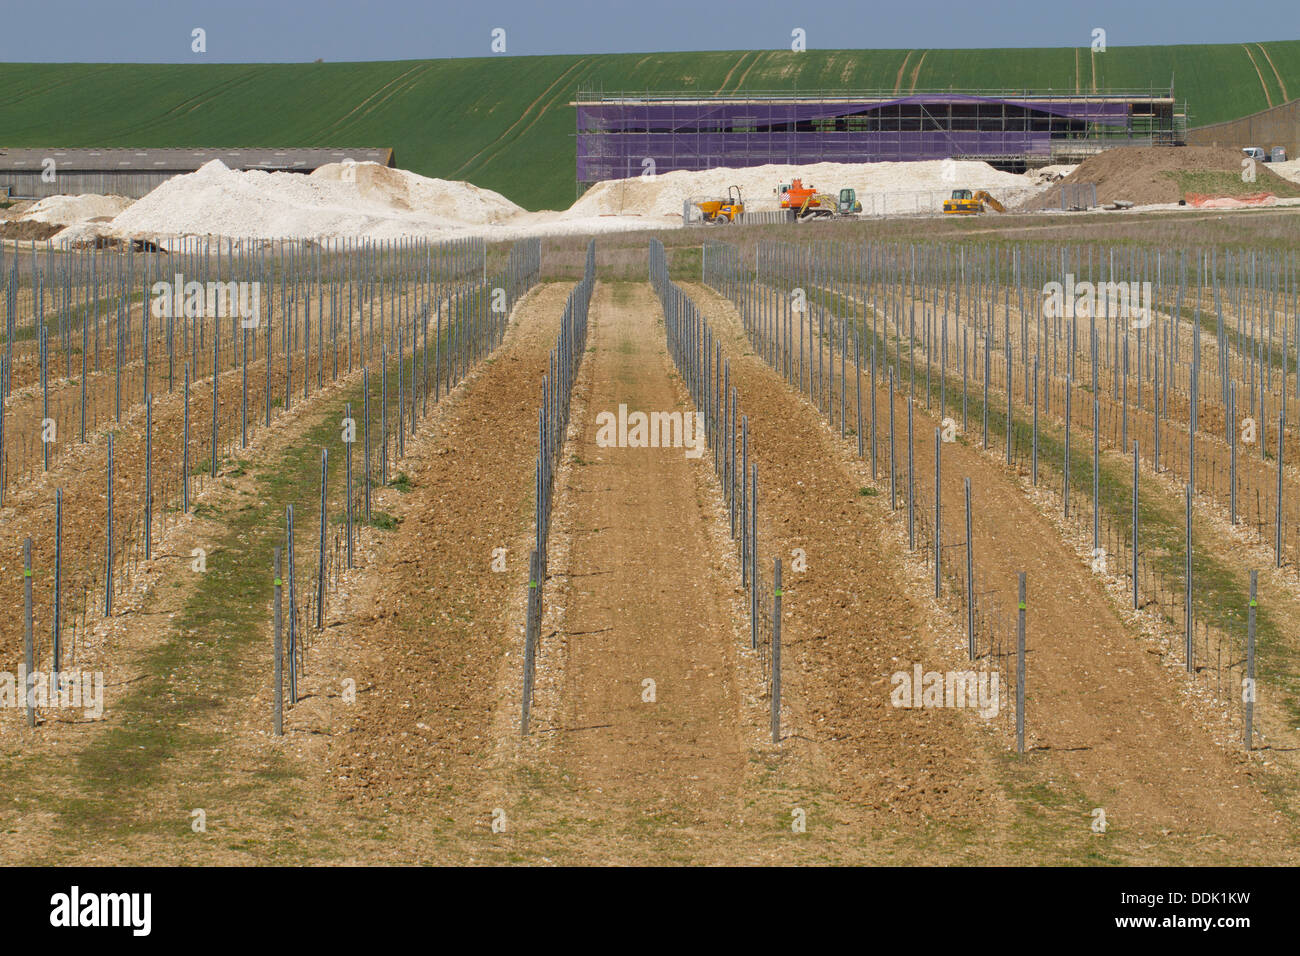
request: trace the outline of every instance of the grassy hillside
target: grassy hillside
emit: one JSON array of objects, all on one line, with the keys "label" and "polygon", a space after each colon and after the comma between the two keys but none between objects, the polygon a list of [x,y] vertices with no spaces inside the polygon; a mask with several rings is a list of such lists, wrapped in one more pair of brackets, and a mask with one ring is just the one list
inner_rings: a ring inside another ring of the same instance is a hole
[{"label": "grassy hillside", "polygon": [[1095,56],[1087,48],[974,50],[771,51],[481,58],[453,60],[261,65],[0,64],[0,145],[16,146],[392,146],[400,165],[427,175],[466,179],[499,191],[529,208],[564,207],[574,200],[574,112],[567,104],[577,89],[729,91],[746,90],[1014,88],[1080,91],[1093,88],[1167,88],[1173,75],[1178,98],[1188,100],[1192,126],[1236,118],[1300,95],[1300,44],[1300,40],[1254,44],[1112,48]]}]

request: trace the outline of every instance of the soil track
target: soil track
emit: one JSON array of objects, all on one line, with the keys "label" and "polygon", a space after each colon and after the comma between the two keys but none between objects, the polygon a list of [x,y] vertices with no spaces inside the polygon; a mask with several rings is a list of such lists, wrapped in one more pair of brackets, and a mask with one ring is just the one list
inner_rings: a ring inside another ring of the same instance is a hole
[{"label": "soil track", "polygon": [[[742,727],[737,662],[739,640],[730,605],[736,582],[715,553],[707,532],[712,516],[692,474],[704,470],[707,458],[688,459],[685,449],[598,447],[596,418],[603,411],[690,411],[662,341],[662,324],[650,320],[660,311],[648,284],[599,286],[593,301],[590,391],[570,451],[582,464],[572,470],[567,504],[579,515],[569,551],[561,649],[560,713],[557,723],[559,762],[573,773],[576,785],[623,829],[638,818],[658,817],[680,826],[716,828],[739,818],[748,745]],[[647,700],[646,680],[654,681],[652,700]]]}]

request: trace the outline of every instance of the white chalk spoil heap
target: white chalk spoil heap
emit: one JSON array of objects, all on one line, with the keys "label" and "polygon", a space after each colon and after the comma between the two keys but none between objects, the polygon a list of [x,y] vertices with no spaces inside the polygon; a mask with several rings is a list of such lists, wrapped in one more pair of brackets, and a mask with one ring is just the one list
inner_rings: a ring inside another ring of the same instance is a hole
[{"label": "white chalk spoil heap", "polygon": [[461,232],[466,226],[483,225],[519,214],[522,209],[497,193],[465,183],[426,178],[410,172],[369,163],[326,165],[307,175],[293,173],[231,170],[215,159],[193,173],[167,180],[112,221],[111,230],[115,235],[217,235],[265,239],[358,236],[381,238],[406,235],[439,238]]}]

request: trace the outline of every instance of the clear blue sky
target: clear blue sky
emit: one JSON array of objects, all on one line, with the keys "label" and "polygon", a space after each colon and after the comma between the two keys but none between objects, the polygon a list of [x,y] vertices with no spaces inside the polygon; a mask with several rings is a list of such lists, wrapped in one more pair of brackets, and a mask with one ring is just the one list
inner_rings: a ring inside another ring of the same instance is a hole
[{"label": "clear blue sky", "polygon": [[[642,0],[635,2],[576,0],[463,0],[455,3],[422,0],[203,0],[32,0],[13,0],[0,11],[0,61],[131,62],[239,62],[414,59],[489,55],[491,29],[505,28],[507,53],[519,55],[694,50],[788,49],[793,28],[806,30],[808,48],[1087,47],[1094,27],[1105,28],[1110,46],[1300,39],[1300,5],[1294,0],[1184,0],[1170,4],[1130,0],[1010,0],[982,6],[965,0],[801,0],[712,3],[701,0]],[[207,53],[191,52],[191,30],[206,30]]]}]

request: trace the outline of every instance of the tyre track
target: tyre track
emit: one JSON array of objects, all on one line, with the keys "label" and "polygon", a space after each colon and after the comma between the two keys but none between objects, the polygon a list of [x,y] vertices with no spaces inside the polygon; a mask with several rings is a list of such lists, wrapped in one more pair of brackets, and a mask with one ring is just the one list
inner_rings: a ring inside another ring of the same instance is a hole
[{"label": "tyre track", "polygon": [[1267,85],[1262,72],[1252,52],[1247,44],[1242,44],[1242,48],[1248,57],[1252,66],[1255,70],[1263,92],[1266,99],[1267,108],[1271,108],[1274,104],[1273,99]]}]

